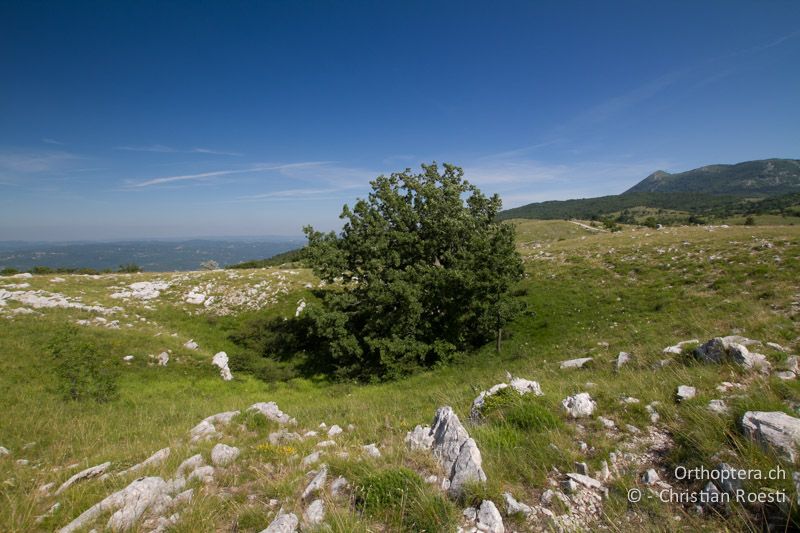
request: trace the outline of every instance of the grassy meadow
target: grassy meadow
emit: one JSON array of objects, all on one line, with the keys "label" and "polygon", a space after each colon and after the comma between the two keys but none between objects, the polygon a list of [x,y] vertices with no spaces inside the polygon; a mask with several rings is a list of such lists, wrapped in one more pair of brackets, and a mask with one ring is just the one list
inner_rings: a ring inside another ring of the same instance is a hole
[{"label": "grassy meadow", "polygon": [[[344,475],[353,487],[348,498],[326,495],[327,513],[323,531],[455,531],[465,504],[491,498],[504,513],[501,493],[510,492],[521,502],[538,505],[542,493],[580,461],[594,473],[610,453],[621,450],[647,458],[614,475],[600,513],[588,518],[582,528],[627,531],[758,530],[757,513],[734,504],[722,513],[646,499],[636,504],[627,502],[627,490],[641,486],[641,474],[650,467],[675,487],[689,487],[669,477],[676,465],[713,467],[722,460],[737,467],[767,469],[779,464],[792,473],[794,466],[743,438],[737,422],[746,410],[778,410],[795,415],[800,402],[800,384],[723,365],[703,365],[686,355],[665,355],[661,350],[680,341],[736,334],[788,347],[788,353],[759,346],[777,370],[800,346],[800,226],[667,227],[659,230],[628,226],[617,232],[594,231],[566,221],[516,220],[519,249],[525,260],[526,276],[517,289],[534,313],[519,319],[507,330],[500,355],[489,345],[451,365],[394,382],[366,384],[330,382],[325,376],[308,376],[268,383],[234,370],[234,381],[222,382],[210,358],[221,350],[235,359],[240,347],[229,339],[247,319],[260,316],[293,316],[301,298],[310,301],[317,281],[309,270],[274,267],[239,271],[43,276],[0,279],[0,290],[57,293],[82,304],[122,308],[105,315],[77,308],[17,310],[27,305],[10,299],[0,311],[0,442],[11,454],[0,457],[0,531],[51,531],[64,526],[87,508],[132,481],[133,475],[83,481],[56,497],[38,490],[47,483],[59,484],[83,468],[109,461],[116,473],[168,446],[173,449],[166,463],[143,472],[168,478],[182,460],[197,452],[207,456],[215,441],[189,444],[188,430],[209,415],[272,400],[297,421],[300,434],[324,423],[350,426],[322,456],[334,475]],[[220,441],[241,448],[242,456],[206,486],[195,483],[195,497],[182,511],[174,531],[262,531],[278,510],[271,500],[302,516],[301,494],[309,478],[301,461],[325,435],[281,447],[268,445],[267,436],[279,426],[244,414],[229,425]],[[474,487],[461,502],[451,502],[423,478],[442,473],[426,453],[408,451],[402,439],[416,424],[429,424],[438,406],[451,404],[480,448],[488,481],[485,487]],[[119,397],[105,403],[66,401],[59,393],[48,347],[64,324],[88,320],[79,330],[119,372]],[[467,422],[471,404],[477,393],[506,380],[506,372],[539,382],[545,395],[501,400],[479,425]],[[589,392],[599,405],[593,418],[575,422],[564,415],[561,399],[578,392]],[[170,282],[156,299],[110,297],[136,281]],[[549,523],[528,524],[519,516],[504,517],[507,530],[557,529]],[[677,404],[674,397],[678,384],[697,387],[696,398]],[[581,357],[595,358],[587,368],[561,370],[559,361]],[[193,288],[216,297],[208,306],[184,301]],[[796,495],[790,479],[760,482],[762,486]],[[652,452],[650,426],[669,441],[667,448]],[[726,399],[728,414],[711,413],[706,407],[710,399]],[[171,349],[168,366],[157,366],[149,356]],[[631,353],[631,362],[617,372],[614,362],[620,351]],[[365,457],[360,446],[376,442],[383,456]],[[716,389],[724,381],[744,385],[725,394]],[[613,420],[617,429],[606,429],[597,416]],[[190,338],[200,345],[195,351],[183,347]],[[654,425],[647,404],[660,415]],[[58,501],[57,511],[37,521]]]}]

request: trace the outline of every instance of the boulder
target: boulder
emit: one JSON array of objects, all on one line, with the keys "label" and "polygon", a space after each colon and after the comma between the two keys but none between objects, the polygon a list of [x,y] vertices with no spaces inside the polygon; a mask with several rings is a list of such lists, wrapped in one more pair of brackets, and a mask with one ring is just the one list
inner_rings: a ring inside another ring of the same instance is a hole
[{"label": "boulder", "polygon": [[593,357],[588,357],[582,358],[568,360],[560,362],[560,369],[582,368],[587,364],[593,361]]},{"label": "boulder", "polygon": [[362,449],[368,456],[375,458],[381,458],[381,453],[379,449],[375,443],[372,443],[361,447]]},{"label": "boulder", "polygon": [[737,335],[713,338],[694,350],[694,356],[699,360],[710,363],[716,363],[733,362],[747,368],[769,368],[769,363],[764,355],[750,352],[747,347],[756,344],[760,344],[760,342],[745,338]]},{"label": "boulder", "polygon": [[683,352],[684,346],[692,344],[699,344],[699,340],[695,339],[690,340],[682,341],[676,344],[677,345],[670,346],[664,349],[662,353],[674,354],[678,355]]},{"label": "boulder", "polygon": [[264,415],[267,418],[281,424],[295,424],[297,421],[281,411],[275,402],[260,402],[252,405],[248,408],[248,411],[257,411]]},{"label": "boulder", "polygon": [[605,491],[605,487],[600,481],[589,476],[577,473],[568,473],[567,475],[570,480],[589,489],[597,490],[602,492]]},{"label": "boulder", "polygon": [[787,356],[786,365],[787,370],[792,372],[797,375],[800,375],[800,357],[793,355],[788,357]]},{"label": "boulder", "polygon": [[236,447],[233,447],[220,443],[214,446],[211,452],[211,460],[214,465],[219,466],[226,466],[234,461],[240,455],[240,449]]},{"label": "boulder", "polygon": [[330,427],[327,433],[328,437],[332,437],[342,433],[343,431],[341,427],[335,424],[334,425]]},{"label": "boulder", "polygon": [[534,510],[529,506],[523,503],[517,501],[510,493],[506,492],[503,496],[506,506],[506,515],[522,514],[528,516],[534,514]]},{"label": "boulder", "polygon": [[730,343],[728,346],[728,355],[731,360],[740,365],[746,368],[769,368],[770,365],[765,356],[757,353],[751,353],[745,345],[734,343]]},{"label": "boulder", "polygon": [[459,496],[463,489],[463,485],[469,481],[485,482],[487,478],[482,468],[482,460],[480,452],[474,440],[470,437],[451,407],[446,406],[438,409],[433,420],[431,431],[433,438],[432,450],[434,456],[438,459],[444,470],[449,481],[448,492],[451,496]]},{"label": "boulder", "polygon": [[299,524],[299,521],[296,515],[292,513],[284,514],[281,509],[276,517],[267,528],[261,531],[261,533],[296,533]]},{"label": "boulder", "polygon": [[233,377],[228,365],[229,358],[224,350],[223,352],[219,352],[213,356],[212,360],[212,364],[220,369],[220,374],[221,378],[225,381],[229,381],[233,379]]},{"label": "boulder", "polygon": [[580,393],[569,397],[568,397],[562,401],[562,405],[568,415],[573,418],[581,418],[591,416],[596,407],[596,404],[588,393]]},{"label": "boulder", "polygon": [[110,461],[102,464],[90,467],[75,474],[66,481],[56,490],[55,495],[59,495],[72,485],[78,482],[100,476],[106,472],[111,465]]},{"label": "boulder", "polygon": [[743,415],[741,423],[744,434],[758,442],[766,448],[773,448],[789,461],[794,462],[798,457],[796,449],[800,441],[800,419],[788,415],[782,412],[768,412],[748,411]]}]

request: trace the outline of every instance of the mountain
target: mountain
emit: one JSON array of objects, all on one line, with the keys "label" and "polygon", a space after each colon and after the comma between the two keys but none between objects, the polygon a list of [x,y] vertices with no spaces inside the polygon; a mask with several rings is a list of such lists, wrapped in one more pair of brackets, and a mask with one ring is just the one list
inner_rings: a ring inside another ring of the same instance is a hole
[{"label": "mountain", "polygon": [[658,193],[669,192],[687,192],[717,195],[763,197],[790,194],[800,192],[800,160],[788,159],[770,159],[764,160],[749,161],[731,165],[718,164],[706,166],[684,172],[673,174],[658,170],[622,194],[648,192]]}]

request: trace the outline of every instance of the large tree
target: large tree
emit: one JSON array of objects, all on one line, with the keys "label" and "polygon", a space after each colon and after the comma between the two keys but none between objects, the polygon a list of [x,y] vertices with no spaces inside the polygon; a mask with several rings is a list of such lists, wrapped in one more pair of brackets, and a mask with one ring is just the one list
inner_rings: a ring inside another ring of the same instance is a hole
[{"label": "large tree", "polygon": [[329,358],[332,366],[342,375],[393,377],[449,360],[456,354],[495,339],[499,341],[503,326],[519,310],[509,297],[509,287],[523,275],[522,261],[514,246],[514,227],[494,220],[502,205],[499,196],[486,197],[463,177],[462,169],[454,165],[423,165],[419,175],[408,170],[374,179],[368,199],[359,199],[351,210],[346,204],[340,217],[346,221],[341,234],[316,232],[311,226],[304,228],[308,238],[307,259],[318,276],[330,283],[319,305],[310,305],[304,319],[308,328],[310,344]]}]

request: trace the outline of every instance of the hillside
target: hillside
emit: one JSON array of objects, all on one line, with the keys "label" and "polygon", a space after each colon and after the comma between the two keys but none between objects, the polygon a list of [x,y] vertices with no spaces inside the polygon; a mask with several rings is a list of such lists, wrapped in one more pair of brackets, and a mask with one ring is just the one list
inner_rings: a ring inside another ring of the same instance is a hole
[{"label": "hillside", "polygon": [[731,165],[720,164],[706,166],[684,172],[672,174],[662,171],[657,171],[623,193],[623,195],[647,192],[676,193],[697,193],[714,195],[759,197],[785,195],[800,192],[800,160],[786,159],[770,159],[766,160],[749,161]]},{"label": "hillside", "polygon": [[[643,531],[752,530],[764,519],[787,520],[780,506],[730,504],[727,511],[648,499],[629,502],[630,491],[666,486],[681,492],[702,490],[707,482],[675,479],[675,466],[715,468],[722,460],[736,468],[795,470],[781,450],[762,445],[741,428],[746,412],[777,411],[795,421],[800,393],[788,356],[800,349],[800,295],[796,283],[800,262],[800,227],[675,227],[657,231],[639,228],[607,233],[566,221],[515,221],[527,274],[516,293],[536,312],[514,322],[499,356],[490,345],[452,365],[393,382],[366,384],[334,382],[318,375],[281,376],[252,370],[252,352],[232,339],[254,317],[292,317],[313,303],[317,281],[308,270],[276,268],[203,272],[0,277],[0,403],[0,479],[4,480],[0,522],[2,531],[51,531],[64,528],[83,513],[83,531],[130,515],[139,531],[261,531],[275,520],[322,521],[327,531],[453,531],[468,524],[461,510],[479,503],[510,532],[602,528]],[[64,401],[58,393],[54,362],[47,348],[64,324],[76,324],[81,338],[119,372],[119,397],[104,403]],[[487,482],[454,499],[440,488],[449,475],[421,441],[424,429],[406,437],[417,425],[430,424],[439,406],[451,405],[479,450]],[[756,371],[735,363],[703,364],[691,356],[692,343],[664,352],[681,341],[737,334],[760,342],[749,349],[765,355],[773,370]],[[478,418],[469,418],[475,395],[507,380],[506,372],[538,383],[542,395],[500,394],[487,400]],[[744,482],[748,491],[774,490],[796,499],[791,475],[787,479]],[[128,486],[150,497],[151,507],[127,507],[123,496],[105,499]],[[593,413],[577,420],[573,415],[577,393],[589,394]],[[224,382],[211,357],[225,350],[234,379]],[[675,401],[680,385],[694,387],[694,398]],[[584,357],[593,358],[580,369],[561,362]]]}]

